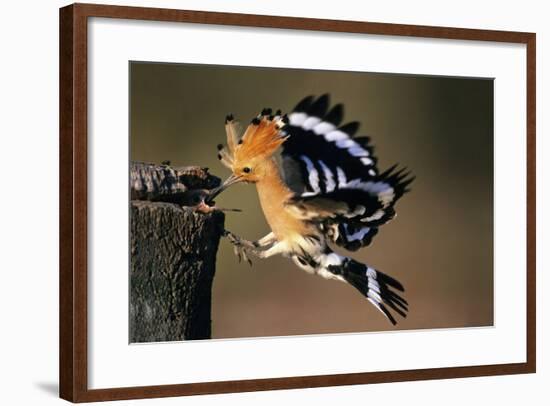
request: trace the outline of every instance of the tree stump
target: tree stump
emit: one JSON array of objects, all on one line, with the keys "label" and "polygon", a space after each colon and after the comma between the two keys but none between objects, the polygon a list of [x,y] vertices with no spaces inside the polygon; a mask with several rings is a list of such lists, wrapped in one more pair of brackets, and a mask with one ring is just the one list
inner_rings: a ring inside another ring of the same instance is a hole
[{"label": "tree stump", "polygon": [[197,212],[193,206],[181,206],[192,203],[185,201],[197,189],[211,189],[220,183],[219,179],[207,173],[206,169],[195,167],[174,168],[133,162],[130,169],[131,188],[130,217],[130,290],[129,333],[131,343],[206,339],[211,337],[211,292],[215,269],[216,254],[224,223],[224,214],[218,210],[208,213]]}]

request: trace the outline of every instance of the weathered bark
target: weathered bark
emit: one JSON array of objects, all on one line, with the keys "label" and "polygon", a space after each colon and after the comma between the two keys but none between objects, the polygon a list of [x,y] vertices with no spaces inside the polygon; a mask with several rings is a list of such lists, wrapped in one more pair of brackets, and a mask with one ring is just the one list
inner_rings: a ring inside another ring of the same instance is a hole
[{"label": "weathered bark", "polygon": [[170,167],[145,164],[132,164],[131,177],[132,198],[140,197],[148,201],[131,200],[130,227],[130,342],[172,341],[211,338],[211,291],[215,270],[216,254],[220,237],[223,231],[224,215],[218,211],[204,213],[196,211],[194,207],[183,207],[179,204],[169,203],[159,200],[181,201],[187,192],[200,188],[209,189],[219,184],[219,180],[200,168],[186,168],[185,175]]},{"label": "weathered bark", "polygon": [[208,168],[194,166],[172,167],[168,165],[157,165],[149,163],[137,162],[130,163],[130,190],[131,200],[139,200],[160,201],[177,203],[183,205],[191,205],[194,203],[190,199],[190,191],[201,189],[212,189],[220,184],[220,179],[208,173]]}]

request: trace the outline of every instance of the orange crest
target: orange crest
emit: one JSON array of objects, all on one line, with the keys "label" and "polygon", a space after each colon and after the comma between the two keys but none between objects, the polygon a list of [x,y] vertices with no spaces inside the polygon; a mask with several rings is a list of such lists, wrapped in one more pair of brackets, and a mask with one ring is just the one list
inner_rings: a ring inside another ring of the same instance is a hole
[{"label": "orange crest", "polygon": [[270,115],[271,109],[264,109],[261,114],[252,120],[242,137],[239,139],[237,128],[237,124],[231,115],[226,118],[227,147],[218,146],[219,152],[218,156],[222,163],[230,169],[233,169],[241,163],[253,159],[266,159],[272,156],[288,137],[281,130],[284,126],[286,122],[286,116],[281,116],[279,111],[274,117]]}]

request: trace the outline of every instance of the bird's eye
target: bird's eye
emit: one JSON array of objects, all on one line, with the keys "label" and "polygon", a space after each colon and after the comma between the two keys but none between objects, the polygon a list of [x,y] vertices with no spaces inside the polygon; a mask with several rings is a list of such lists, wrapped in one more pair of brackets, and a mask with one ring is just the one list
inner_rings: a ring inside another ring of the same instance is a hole
[{"label": "bird's eye", "polygon": [[244,167],[243,170],[244,173],[249,173],[251,172],[251,168],[249,167]]}]

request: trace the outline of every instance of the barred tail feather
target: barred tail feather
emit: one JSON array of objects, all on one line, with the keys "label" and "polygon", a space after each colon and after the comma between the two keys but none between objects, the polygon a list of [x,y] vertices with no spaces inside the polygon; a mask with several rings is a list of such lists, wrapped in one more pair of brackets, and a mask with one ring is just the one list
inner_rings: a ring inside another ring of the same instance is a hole
[{"label": "barred tail feather", "polygon": [[339,276],[354,287],[370,301],[394,326],[397,322],[389,309],[391,309],[402,317],[406,317],[408,310],[408,302],[394,291],[404,292],[404,288],[400,282],[386,274],[376,270],[366,265],[349,258],[332,253],[324,254],[325,260],[319,262],[333,275]]}]

